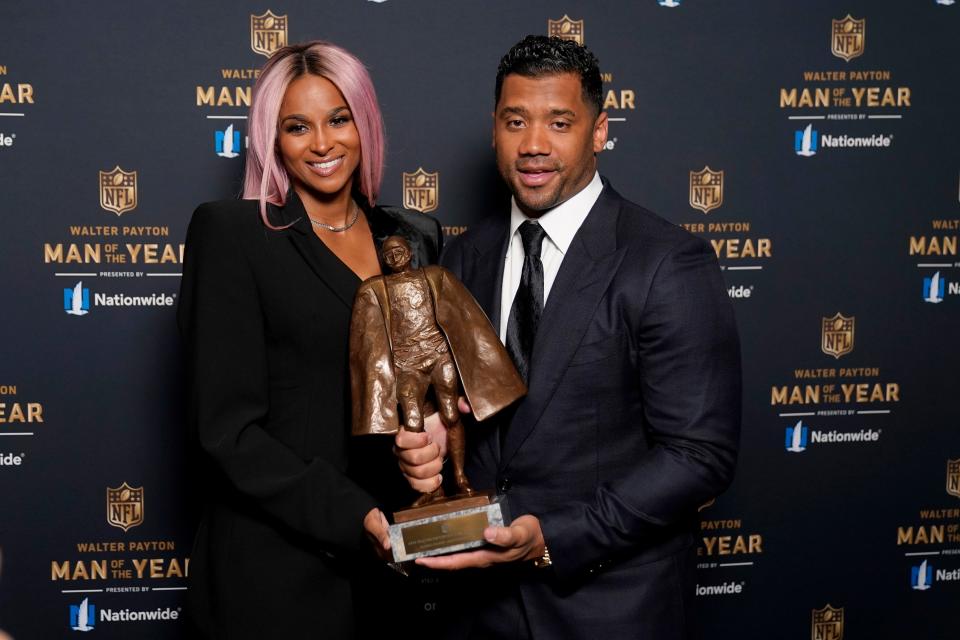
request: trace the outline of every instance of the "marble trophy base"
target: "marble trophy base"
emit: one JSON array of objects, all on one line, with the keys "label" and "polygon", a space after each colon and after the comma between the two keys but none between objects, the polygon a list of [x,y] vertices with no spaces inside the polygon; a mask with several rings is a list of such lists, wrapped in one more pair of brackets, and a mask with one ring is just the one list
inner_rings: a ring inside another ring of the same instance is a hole
[{"label": "marble trophy base", "polygon": [[400,510],[394,513],[394,524],[389,527],[389,531],[394,561],[400,563],[411,561],[417,558],[447,554],[481,547],[487,544],[483,537],[483,530],[489,526],[504,526],[507,519],[503,496],[496,496],[491,492],[465,497],[454,497],[442,499],[424,506]]}]

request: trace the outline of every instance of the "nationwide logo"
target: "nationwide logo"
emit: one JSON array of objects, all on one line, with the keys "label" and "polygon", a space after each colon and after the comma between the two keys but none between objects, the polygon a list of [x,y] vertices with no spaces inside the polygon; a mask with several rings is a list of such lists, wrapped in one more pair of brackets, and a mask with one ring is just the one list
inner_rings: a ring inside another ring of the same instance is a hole
[{"label": "nationwide logo", "polygon": [[114,622],[151,622],[155,620],[177,620],[180,616],[180,608],[172,609],[169,607],[162,608],[158,607],[149,611],[135,611],[131,609],[100,609],[100,622],[107,620]]},{"label": "nationwide logo", "polygon": [[82,602],[78,605],[69,605],[69,624],[71,629],[75,631],[88,632],[94,630],[95,620],[95,606],[89,603],[89,598],[84,598]]},{"label": "nationwide logo", "polygon": [[889,148],[893,142],[893,134],[876,134],[865,136],[851,136],[844,134],[839,135],[825,134],[820,136],[817,130],[812,128],[812,124],[808,124],[806,129],[794,131],[794,150],[797,155],[804,157],[810,157],[816,155],[819,148],[840,149],[862,149]]},{"label": "nationwide logo", "polygon": [[924,560],[919,566],[911,567],[911,572],[910,583],[913,590],[925,591],[931,588],[933,581],[933,567],[928,564],[928,561]]},{"label": "nationwide logo", "polygon": [[804,426],[802,420],[797,422],[795,426],[786,428],[785,446],[787,451],[797,453],[805,451],[807,447],[809,432],[808,427]]},{"label": "nationwide logo", "polygon": [[696,585],[696,596],[727,595],[742,594],[745,584],[743,581],[740,582],[731,581],[716,585]]},{"label": "nationwide logo", "polygon": [[705,214],[721,206],[723,202],[724,182],[724,171],[713,171],[706,165],[700,172],[689,171],[689,203],[692,208],[700,210]]},{"label": "nationwide logo", "polygon": [[949,6],[955,4],[955,0],[935,0],[935,4],[945,6]]},{"label": "nationwide logo", "polygon": [[548,19],[548,36],[574,41],[581,45],[584,45],[584,20],[574,21],[566,14],[559,20]]},{"label": "nationwide logo", "polygon": [[795,131],[794,148],[796,154],[805,157],[809,157],[816,154],[818,146],[818,132],[812,128],[812,124],[808,124],[804,130]]},{"label": "nationwide logo", "polygon": [[950,570],[946,569],[936,569],[925,559],[920,565],[911,567],[910,580],[911,590],[926,591],[931,589],[935,582],[953,582],[960,581],[960,568]]},{"label": "nationwide logo", "polygon": [[946,281],[941,277],[939,270],[931,277],[927,277],[923,278],[923,286],[922,293],[924,302],[937,304],[943,301],[945,290]]},{"label": "nationwide logo", "polygon": [[416,210],[422,213],[428,213],[437,209],[439,204],[439,172],[427,173],[421,166],[416,172],[410,173],[404,172],[402,177],[403,181],[403,200],[405,208]]},{"label": "nationwide logo", "polygon": [[802,424],[799,420],[796,425],[785,429],[785,447],[787,452],[798,453],[806,451],[809,445],[816,443],[824,444],[847,443],[868,443],[879,442],[881,430],[863,429],[853,432],[842,432],[835,430],[824,431],[820,430],[810,431],[808,427]]},{"label": "nationwide logo", "polygon": [[727,288],[728,297],[732,299],[748,299],[753,295],[754,289],[754,285],[745,286],[743,285],[734,285]]},{"label": "nationwide logo", "polygon": [[131,487],[125,481],[121,486],[114,488],[107,488],[107,522],[111,525],[126,531],[141,524],[144,519],[144,494],[143,487]]},{"label": "nationwide logo", "polygon": [[812,640],[842,640],[843,636],[843,627],[844,611],[843,607],[837,608],[833,608],[829,603],[821,609],[816,609],[812,610],[812,623],[811,636]]},{"label": "nationwide logo", "polygon": [[180,608],[174,609],[168,607],[162,608],[158,608],[151,610],[132,610],[127,608],[118,610],[106,609],[100,609],[100,621],[125,622],[171,621],[178,621],[180,614]]},{"label": "nationwide logo", "polygon": [[217,156],[225,158],[237,158],[240,154],[236,152],[241,148],[241,141],[240,132],[234,129],[234,125],[230,124],[224,131],[215,131],[215,151]]},{"label": "nationwide logo", "polygon": [[69,315],[74,315],[79,316],[89,314],[90,306],[90,292],[88,288],[82,287],[82,281],[80,281],[72,288],[63,288],[63,307],[65,312]]},{"label": "nationwide logo", "polygon": [[8,135],[4,133],[0,132],[0,148],[12,147],[17,134],[16,133],[12,133]]},{"label": "nationwide logo", "polygon": [[822,317],[822,331],[821,346],[823,353],[838,358],[853,351],[854,341],[855,317],[844,317],[839,312],[830,318]]},{"label": "nationwide logo", "polygon": [[91,307],[91,301],[94,307],[172,307],[175,303],[175,294],[157,293],[139,295],[94,293],[92,302],[89,288],[83,287],[81,280],[72,288],[63,288],[63,310],[69,315],[80,316],[89,314]]},{"label": "nationwide logo", "polygon": [[128,172],[117,166],[109,172],[99,171],[100,195],[100,206],[104,209],[115,213],[118,217],[124,213],[133,210],[137,205],[137,171]]},{"label": "nationwide logo", "polygon": [[21,466],[25,458],[25,453],[14,454],[10,453],[5,454],[0,452],[0,467],[9,466]]},{"label": "nationwide logo", "polygon": [[832,20],[832,27],[831,50],[834,55],[848,62],[864,53],[865,41],[865,19],[855,19],[849,14],[841,20]]},{"label": "nationwide logo", "polygon": [[681,6],[680,0],[658,0],[658,5],[663,7],[674,8]]},{"label": "nationwide logo", "polygon": [[857,137],[846,135],[836,135],[824,134],[821,139],[821,147],[826,148],[889,148],[892,144],[893,138],[893,134],[876,134],[868,136],[861,136]]},{"label": "nationwide logo", "polygon": [[960,283],[956,282],[950,282],[941,276],[939,270],[931,277],[923,277],[922,298],[924,302],[937,304],[943,301],[945,295],[960,295]]},{"label": "nationwide logo", "polygon": [[269,9],[263,15],[250,15],[251,47],[254,52],[269,58],[276,51],[287,44],[288,30],[288,15],[275,15]]},{"label": "nationwide logo", "polygon": [[[163,607],[152,610],[132,610],[128,608],[116,610],[106,608],[99,611],[100,622],[138,622],[161,621],[177,621],[180,616],[180,608]],[[69,605],[69,625],[72,630],[86,632],[93,631],[97,620],[96,609],[95,605],[89,603],[89,598],[84,598],[80,605]]]},{"label": "nationwide logo", "polygon": [[946,492],[950,495],[960,498],[960,458],[953,460],[947,460],[946,485]]}]

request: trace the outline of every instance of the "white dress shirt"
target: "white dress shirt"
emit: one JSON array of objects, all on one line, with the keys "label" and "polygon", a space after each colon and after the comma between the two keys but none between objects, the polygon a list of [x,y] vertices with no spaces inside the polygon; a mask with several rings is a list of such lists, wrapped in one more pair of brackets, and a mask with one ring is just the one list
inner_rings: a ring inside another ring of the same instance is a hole
[{"label": "white dress shirt", "polygon": [[535,219],[529,218],[521,212],[514,198],[511,199],[510,239],[505,258],[503,275],[499,334],[502,342],[506,343],[506,333],[512,304],[520,283],[524,259],[524,249],[518,230],[521,224],[529,219],[539,222],[545,232],[541,250],[544,280],[544,294],[543,299],[545,307],[551,289],[563,259],[575,235],[600,195],[603,187],[599,173],[595,173],[592,180],[586,187],[563,203]]}]

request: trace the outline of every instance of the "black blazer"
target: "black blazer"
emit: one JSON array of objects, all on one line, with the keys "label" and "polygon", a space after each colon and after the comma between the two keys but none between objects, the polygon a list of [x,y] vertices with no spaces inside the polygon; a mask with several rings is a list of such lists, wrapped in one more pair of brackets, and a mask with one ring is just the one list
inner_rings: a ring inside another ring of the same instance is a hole
[{"label": "black blazer", "polygon": [[[511,413],[504,447],[500,448],[496,423],[475,425],[468,433],[468,474],[474,486],[506,493],[512,516],[528,513],[538,516],[553,562],[552,570],[514,569],[475,572],[463,582],[476,588],[473,602],[485,602],[478,619],[491,629],[512,615],[508,604],[521,608],[535,638],[620,638],[664,640],[689,637],[694,596],[694,537],[697,507],[724,490],[732,479],[739,440],[741,385],[739,346],[733,313],[714,254],[708,243],[624,199],[607,184],[578,232],[563,260],[543,312],[532,356],[528,394]],[[501,286],[509,217],[499,216],[473,226],[443,256],[441,262],[460,277],[499,327]],[[462,628],[453,637],[471,637]]]},{"label": "black blazer", "polygon": [[[352,302],[361,280],[315,236],[300,200],[291,190],[286,207],[269,207],[270,222],[290,227],[276,232],[262,225],[256,200],[224,201],[200,205],[190,221],[177,319],[186,348],[191,392],[190,421],[210,475],[203,488],[207,503],[191,557],[189,597],[196,624],[209,636],[220,638],[301,638],[323,633],[326,638],[350,637],[353,632],[351,593],[344,559],[367,548],[361,521],[376,501],[346,474],[350,412],[348,368],[348,335]],[[418,264],[435,263],[441,244],[440,226],[434,218],[393,208],[363,206],[378,247],[387,236],[397,234],[409,240]]]}]

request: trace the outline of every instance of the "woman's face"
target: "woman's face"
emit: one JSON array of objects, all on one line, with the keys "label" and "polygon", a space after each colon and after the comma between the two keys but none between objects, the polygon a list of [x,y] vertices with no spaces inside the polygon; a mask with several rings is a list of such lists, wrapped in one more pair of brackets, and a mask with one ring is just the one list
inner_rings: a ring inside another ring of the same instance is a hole
[{"label": "woman's face", "polygon": [[323,199],[351,190],[355,172],[360,162],[361,147],[359,134],[345,99],[335,85],[323,77],[308,74],[296,78],[288,87],[280,107],[278,143],[283,163],[296,190]]}]

